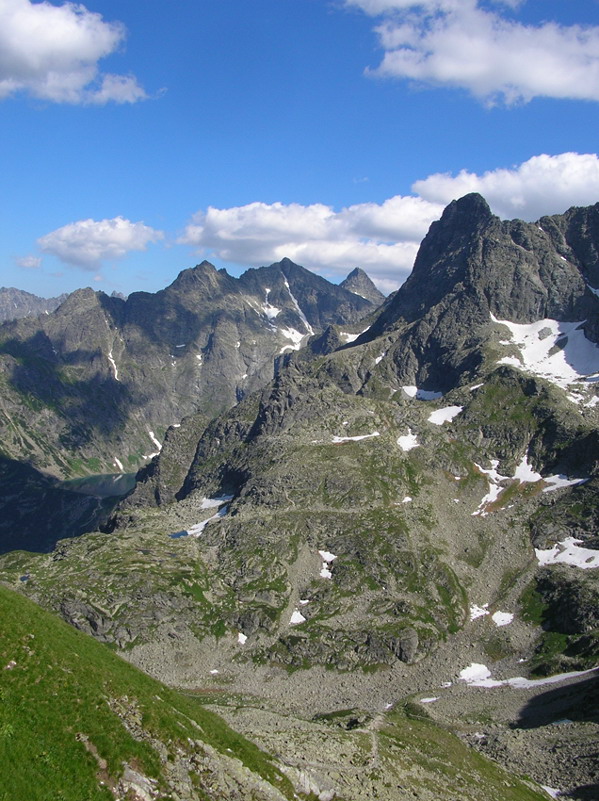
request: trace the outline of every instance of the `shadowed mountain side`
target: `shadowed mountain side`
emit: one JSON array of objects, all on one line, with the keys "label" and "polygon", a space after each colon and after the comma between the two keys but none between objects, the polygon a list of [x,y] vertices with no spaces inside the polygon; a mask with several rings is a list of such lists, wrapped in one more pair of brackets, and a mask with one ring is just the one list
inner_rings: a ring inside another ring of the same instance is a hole
[{"label": "shadowed mountain side", "polygon": [[516,725],[520,728],[533,728],[541,726],[546,726],[557,721],[566,719],[578,721],[586,721],[599,722],[599,668],[594,673],[584,676],[563,686],[552,689],[532,697],[526,706],[522,710]]},{"label": "shadowed mountain side", "polygon": [[119,482],[114,483],[114,495],[107,497],[90,496],[66,489],[55,479],[39,472],[29,466],[0,456],[0,554],[18,550],[46,553],[53,551],[58,541],[64,538],[78,537],[83,533],[96,530],[108,517],[126,490],[120,491]]}]

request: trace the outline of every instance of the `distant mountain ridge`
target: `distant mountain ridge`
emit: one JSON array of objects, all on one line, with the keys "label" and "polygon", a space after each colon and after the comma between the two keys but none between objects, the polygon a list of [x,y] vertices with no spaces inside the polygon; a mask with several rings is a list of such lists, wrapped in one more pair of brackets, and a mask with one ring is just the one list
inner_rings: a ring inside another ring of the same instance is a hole
[{"label": "distant mountain ridge", "polygon": [[37,316],[44,313],[49,313],[55,310],[67,297],[67,292],[52,298],[43,298],[22,290],[11,287],[0,287],[0,323],[5,321],[17,319],[28,316]]},{"label": "distant mountain ridge", "polygon": [[0,327],[0,379],[4,388],[0,398],[0,428],[7,457],[29,459],[34,465],[64,476],[116,470],[134,471],[158,450],[166,429],[188,414],[201,411],[210,418],[273,378],[276,361],[328,326],[355,323],[375,308],[373,303],[286,260],[246,272],[238,279],[206,262],[182,272],[169,287],[154,294],[137,292],[124,299],[84,288],[71,293],[53,314],[6,323]]}]

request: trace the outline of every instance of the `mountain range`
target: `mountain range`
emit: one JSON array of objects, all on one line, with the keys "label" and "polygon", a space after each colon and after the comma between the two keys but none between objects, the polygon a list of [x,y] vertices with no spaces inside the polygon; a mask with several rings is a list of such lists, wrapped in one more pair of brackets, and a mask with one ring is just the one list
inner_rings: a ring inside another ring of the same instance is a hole
[{"label": "mountain range", "polygon": [[[87,290],[72,294],[54,313],[1,326],[5,458],[64,477],[142,466],[127,497],[103,507],[102,532],[71,525],[70,538],[32,552],[5,547],[0,562],[0,579],[110,647],[156,679],[187,691],[221,695],[220,712],[230,725],[305,778],[292,774],[293,792],[320,799],[464,799],[543,798],[540,784],[571,799],[598,798],[597,776],[599,609],[598,415],[599,347],[599,204],[528,223],[497,219],[481,196],[473,193],[451,203],[423,240],[410,279],[385,301],[359,271],[337,288],[287,260],[235,279],[205,263],[183,273],[161,294],[136,293],[124,301]],[[419,725],[427,725],[427,743],[448,731],[530,784],[507,778],[501,790],[460,763],[447,740],[433,756],[423,745]],[[365,743],[363,758],[333,734],[354,730]],[[388,725],[400,708],[412,723],[391,734]],[[143,452],[156,438],[158,453]]]}]

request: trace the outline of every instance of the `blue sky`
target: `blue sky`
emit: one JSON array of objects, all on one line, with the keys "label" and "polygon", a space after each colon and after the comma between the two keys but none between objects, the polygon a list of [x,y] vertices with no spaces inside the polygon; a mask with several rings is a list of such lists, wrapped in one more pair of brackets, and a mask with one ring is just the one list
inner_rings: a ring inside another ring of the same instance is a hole
[{"label": "blue sky", "polygon": [[0,0],[0,112],[2,121],[0,239],[1,284],[48,296],[88,285],[109,292],[156,291],[171,282],[179,271],[206,258],[234,273],[287,256],[337,282],[356,265],[365,268],[387,292],[406,279],[420,239],[448,201],[469,191],[481,191],[499,216],[532,218],[599,201],[599,2],[595,0],[504,0],[179,0],[169,3],[152,0],[89,0],[83,5]]}]

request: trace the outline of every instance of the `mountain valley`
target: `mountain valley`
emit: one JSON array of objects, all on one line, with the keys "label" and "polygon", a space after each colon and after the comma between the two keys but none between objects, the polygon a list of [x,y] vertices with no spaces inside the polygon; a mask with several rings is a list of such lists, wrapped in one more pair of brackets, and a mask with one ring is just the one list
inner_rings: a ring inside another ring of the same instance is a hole
[{"label": "mountain valley", "polygon": [[[119,766],[111,763],[111,780],[88,797],[141,799],[272,798],[480,801],[599,797],[598,735],[599,570],[599,204],[529,223],[497,219],[480,194],[451,202],[422,243],[411,277],[386,301],[358,270],[337,288],[287,260],[234,278],[206,263],[184,272],[161,294],[136,293],[125,300],[84,290],[74,293],[53,313],[1,325],[3,485],[0,572],[7,604],[26,604],[23,594],[95,640],[93,660],[112,650],[146,674],[217,711],[226,726],[261,748],[261,779],[223,761],[210,762],[212,784],[167,782],[164,763],[191,778],[191,752],[164,759],[154,785],[118,786]],[[113,472],[117,485],[137,469],[135,486],[101,498],[63,480]],[[48,508],[45,536],[35,540],[36,509]],[[155,732],[132,739],[175,743],[177,737]]]}]

